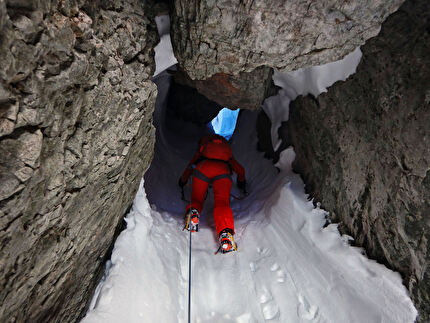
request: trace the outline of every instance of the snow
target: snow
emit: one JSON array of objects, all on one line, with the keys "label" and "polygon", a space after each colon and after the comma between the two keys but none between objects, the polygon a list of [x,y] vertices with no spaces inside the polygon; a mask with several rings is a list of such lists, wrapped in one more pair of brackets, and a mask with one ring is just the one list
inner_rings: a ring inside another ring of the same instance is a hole
[{"label": "snow", "polygon": [[[258,111],[243,111],[237,125],[237,130],[231,140],[234,156],[245,167],[250,195],[241,201],[232,199],[231,204],[235,218],[236,239],[238,252],[214,255],[218,246],[212,215],[213,199],[210,191],[201,216],[199,232],[192,234],[191,322],[250,322],[377,323],[403,323],[414,322],[417,313],[398,274],[367,258],[362,250],[349,245],[350,237],[340,235],[335,224],[325,226],[328,213],[320,208],[315,208],[304,191],[304,185],[300,177],[292,172],[291,164],[295,156],[292,148],[283,151],[276,167],[256,150],[257,142],[255,127]],[[197,139],[210,131],[205,125],[199,126],[172,118],[166,110],[166,100],[170,76],[165,72],[160,72],[154,79],[159,89],[154,116],[156,131],[156,143],[154,159],[141,184],[130,213],[126,216],[127,228],[119,236],[114,247],[111,260],[106,264],[106,273],[97,289],[83,323],[186,322],[188,305],[188,261],[189,233],[182,230],[186,202],[182,201],[177,181],[187,163],[197,148]],[[305,85],[295,87],[289,76],[276,74],[276,82],[284,87],[280,95],[266,100],[265,106],[272,116],[286,117],[285,111],[276,112],[274,106],[289,110],[285,98],[293,92],[304,92]],[[327,85],[315,81],[313,92]],[[234,186],[232,194],[241,195]],[[190,187],[186,186],[186,198],[190,193]]]},{"label": "snow", "polygon": [[228,141],[234,133],[240,109],[232,110],[228,108],[223,108],[214,119],[210,123],[215,133],[225,137]]},{"label": "snow", "polygon": [[170,32],[170,20],[169,15],[161,15],[154,18],[156,22],[158,31],[160,38],[160,42],[156,45],[154,49],[155,53],[156,69],[153,76],[156,76],[171,66],[177,64],[177,61],[174,55],[169,32]]}]

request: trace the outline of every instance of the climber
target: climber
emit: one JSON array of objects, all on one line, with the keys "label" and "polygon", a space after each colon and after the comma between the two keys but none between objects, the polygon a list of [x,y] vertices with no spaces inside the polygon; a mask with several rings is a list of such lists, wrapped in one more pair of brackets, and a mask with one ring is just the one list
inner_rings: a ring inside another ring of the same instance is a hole
[{"label": "climber", "polygon": [[192,188],[191,203],[187,206],[185,219],[186,223],[184,228],[193,232],[198,230],[198,224],[199,216],[202,210],[205,197],[209,185],[212,185],[214,194],[214,216],[215,224],[220,244],[220,251],[223,253],[238,250],[233,238],[234,232],[234,226],[233,213],[230,207],[230,192],[232,184],[231,175],[233,171],[237,174],[237,185],[246,195],[246,184],[244,168],[234,159],[231,148],[227,141],[224,137],[213,134],[201,138],[199,142],[199,149],[186,168],[179,180],[179,186],[183,189],[189,178],[192,174]]}]

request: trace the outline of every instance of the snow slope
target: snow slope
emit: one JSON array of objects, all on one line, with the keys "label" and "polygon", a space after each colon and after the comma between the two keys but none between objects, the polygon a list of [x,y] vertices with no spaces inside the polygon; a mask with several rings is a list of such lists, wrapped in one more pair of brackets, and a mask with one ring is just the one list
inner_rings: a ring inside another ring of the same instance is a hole
[{"label": "snow slope", "polygon": [[[192,269],[192,322],[300,322],[359,323],[368,322],[405,323],[414,321],[416,312],[399,275],[365,257],[360,249],[348,245],[348,236],[341,237],[335,224],[324,227],[327,212],[314,207],[305,195],[302,180],[290,170],[294,154],[291,148],[283,152],[277,169],[256,150],[255,124],[257,112],[243,111],[238,121],[238,129],[232,139],[233,153],[246,169],[250,195],[242,201],[232,200],[239,250],[235,253],[214,256],[217,244],[211,212],[213,203],[210,193],[202,215],[200,232],[193,234]],[[164,108],[169,76],[162,72],[156,80],[159,90],[154,121],[157,126],[157,144],[153,163],[145,176],[131,211],[126,217],[127,229],[118,237],[106,276],[93,300],[92,308],[82,322],[86,323],[101,322],[187,322],[188,280],[188,233],[181,230],[185,203],[181,200],[177,180],[197,146],[197,140],[207,129],[166,117],[168,113]]]},{"label": "snow slope", "polygon": [[[191,308],[191,322],[264,322],[391,323],[413,323],[417,313],[398,274],[365,257],[363,251],[348,244],[350,237],[340,235],[335,224],[326,225],[327,212],[313,206],[304,192],[303,181],[290,170],[294,155],[292,148],[282,152],[277,168],[256,150],[257,142],[255,127],[257,112],[243,111],[238,121],[237,130],[232,139],[232,148],[235,156],[245,167],[250,195],[242,201],[232,199],[231,203],[235,218],[237,252],[224,255],[213,255],[218,246],[212,215],[213,199],[209,193],[201,218],[200,232],[193,234]],[[185,202],[181,200],[177,180],[197,147],[197,139],[209,131],[206,127],[193,125],[173,118],[165,108],[170,75],[161,70],[176,62],[168,44],[163,43],[158,56],[156,78],[159,91],[154,118],[156,129],[156,143],[154,159],[141,184],[132,209],[126,218],[127,226],[116,241],[111,260],[107,263],[105,276],[98,287],[83,323],[186,322],[188,318],[188,232],[182,231]],[[263,107],[275,123],[272,130],[272,139],[275,146],[279,145],[276,131],[282,120],[287,120],[289,101],[299,94],[311,93],[317,95],[333,82],[354,72],[360,58],[359,49],[348,60],[356,60],[286,74],[276,73],[274,81],[283,88],[278,96],[267,99]],[[240,195],[237,189],[233,187],[233,194]],[[156,21],[164,31],[162,21]],[[187,186],[186,197],[190,194]]]}]

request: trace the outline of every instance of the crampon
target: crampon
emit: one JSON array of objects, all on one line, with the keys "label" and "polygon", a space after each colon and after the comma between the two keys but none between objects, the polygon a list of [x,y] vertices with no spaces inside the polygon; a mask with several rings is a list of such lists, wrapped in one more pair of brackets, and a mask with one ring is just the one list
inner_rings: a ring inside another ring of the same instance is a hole
[{"label": "crampon", "polygon": [[215,253],[216,254],[219,252],[223,253],[227,253],[232,252],[237,250],[237,245],[234,240],[233,235],[229,232],[221,232],[219,238],[220,245],[218,249]]},{"label": "crampon", "polygon": [[197,232],[198,230],[199,218],[199,214],[197,210],[193,208],[190,208],[188,212],[186,213],[185,218],[185,225],[183,229],[183,230],[187,230],[193,232]]}]

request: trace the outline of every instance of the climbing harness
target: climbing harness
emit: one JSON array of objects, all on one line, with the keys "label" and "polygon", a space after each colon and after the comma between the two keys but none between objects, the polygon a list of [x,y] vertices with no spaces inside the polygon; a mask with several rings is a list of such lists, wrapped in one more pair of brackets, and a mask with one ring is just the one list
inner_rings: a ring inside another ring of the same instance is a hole
[{"label": "climbing harness", "polygon": [[[230,192],[230,196],[237,200],[242,200],[249,196],[249,193],[245,191],[243,196],[238,196],[231,193]],[[191,203],[191,201],[185,198],[184,188],[182,186],[181,191],[181,199],[187,203]],[[207,192],[206,195],[207,197]]]},{"label": "climbing harness", "polygon": [[215,181],[225,178],[229,179],[231,182],[231,175],[226,173],[227,174],[223,174],[215,176],[212,178],[210,178],[205,175],[199,170],[196,168],[194,168],[192,175],[195,177],[200,179],[212,185]]}]

